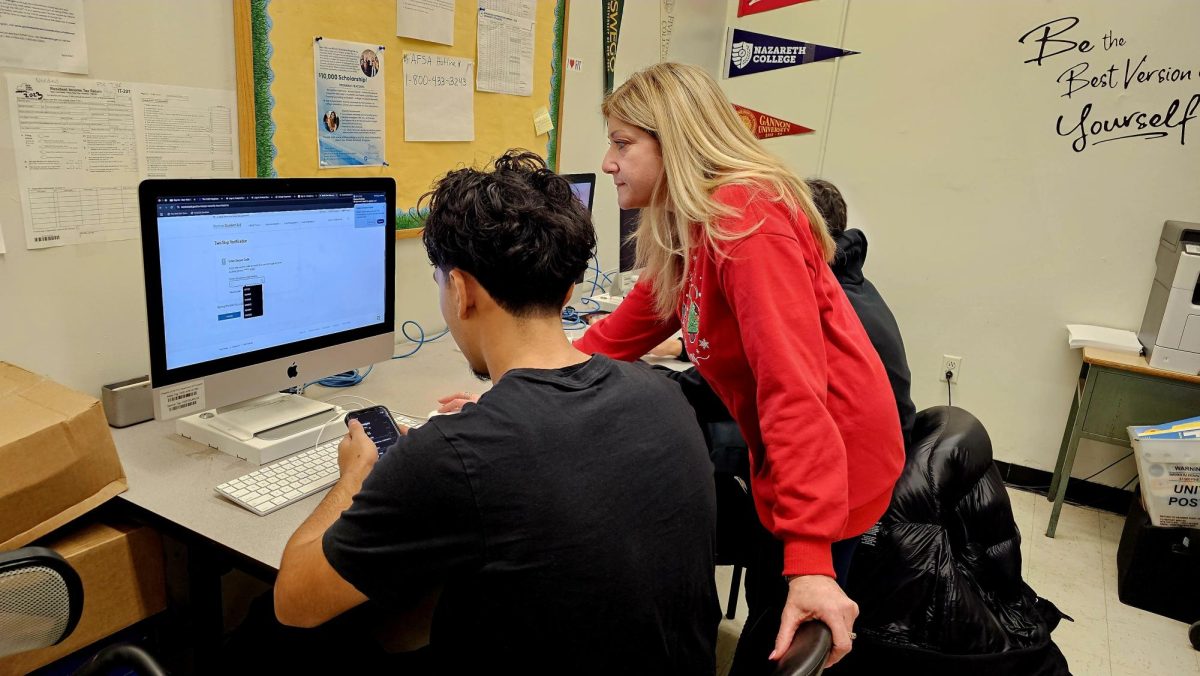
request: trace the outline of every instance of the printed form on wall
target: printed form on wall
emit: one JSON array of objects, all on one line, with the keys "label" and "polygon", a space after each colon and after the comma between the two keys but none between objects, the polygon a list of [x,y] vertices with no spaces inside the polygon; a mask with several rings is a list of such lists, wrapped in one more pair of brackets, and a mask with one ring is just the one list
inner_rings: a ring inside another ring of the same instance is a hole
[{"label": "printed form on wall", "polygon": [[137,199],[138,167],[132,86],[126,83],[10,74],[7,78],[15,157],[25,222],[26,244],[29,249],[80,243],[136,238],[139,234]]},{"label": "printed form on wall", "polygon": [[384,103],[384,48],[376,45],[323,38],[314,40],[314,55],[316,102],[314,117],[320,168],[352,166],[386,166],[385,108]]},{"label": "printed form on wall", "polygon": [[475,65],[471,59],[415,52],[405,52],[403,57],[404,73],[404,113],[405,141],[471,141],[475,140],[472,83]]},{"label": "printed form on wall", "polygon": [[159,85],[140,85],[135,90],[134,114],[138,133],[138,155],[142,162],[142,176],[150,178],[237,177],[237,160],[234,145],[234,132],[236,101],[233,91],[204,89]]},{"label": "printed form on wall", "polygon": [[0,4],[0,66],[84,74],[88,72],[88,58],[84,27],[82,0],[3,0]]},{"label": "printed form on wall", "polygon": [[454,44],[455,0],[396,0],[396,36],[450,45]]},{"label": "printed form on wall", "polygon": [[533,63],[535,16],[536,7],[533,0],[478,0],[478,9],[477,61],[480,66],[475,88],[479,91],[531,96],[533,87]]},{"label": "printed form on wall", "polygon": [[137,186],[143,177],[236,176],[232,92],[118,82],[9,74],[7,79],[18,182],[22,200],[27,247],[31,249],[80,243],[129,239],[139,237]]}]

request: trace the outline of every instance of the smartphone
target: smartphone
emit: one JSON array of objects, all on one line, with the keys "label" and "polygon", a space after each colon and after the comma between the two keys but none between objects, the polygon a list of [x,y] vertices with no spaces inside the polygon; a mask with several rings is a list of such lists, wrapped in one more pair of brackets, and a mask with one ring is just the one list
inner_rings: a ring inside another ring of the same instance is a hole
[{"label": "smartphone", "polygon": [[362,425],[367,435],[375,444],[380,457],[401,437],[399,429],[385,406],[374,406],[367,408],[351,411],[346,414],[345,421],[348,425],[350,420],[358,420]]}]

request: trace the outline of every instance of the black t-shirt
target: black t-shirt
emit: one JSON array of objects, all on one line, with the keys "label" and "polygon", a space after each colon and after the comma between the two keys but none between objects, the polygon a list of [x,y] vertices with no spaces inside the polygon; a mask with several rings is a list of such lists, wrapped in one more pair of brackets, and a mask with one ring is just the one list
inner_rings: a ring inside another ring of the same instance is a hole
[{"label": "black t-shirt", "polygon": [[337,572],[373,601],[401,606],[434,585],[445,585],[432,621],[431,647],[443,671],[464,671],[479,665],[505,673],[611,673],[712,674],[715,669],[715,639],[720,614],[713,575],[714,490],[711,464],[692,412],[676,385],[645,368],[597,356],[582,364],[558,370],[516,369],[508,372],[490,391],[455,415],[435,417],[392,447],[371,471],[353,504],[324,536],[324,553]]}]

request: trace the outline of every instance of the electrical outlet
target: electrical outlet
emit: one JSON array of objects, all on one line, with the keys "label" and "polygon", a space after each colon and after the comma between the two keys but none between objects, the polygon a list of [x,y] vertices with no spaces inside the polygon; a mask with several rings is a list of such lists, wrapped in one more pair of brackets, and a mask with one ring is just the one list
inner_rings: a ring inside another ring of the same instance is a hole
[{"label": "electrical outlet", "polygon": [[939,373],[939,381],[944,382],[947,380],[946,375],[947,371],[952,374],[948,382],[957,383],[958,381],[963,359],[962,357],[950,355],[943,355],[942,367]]}]

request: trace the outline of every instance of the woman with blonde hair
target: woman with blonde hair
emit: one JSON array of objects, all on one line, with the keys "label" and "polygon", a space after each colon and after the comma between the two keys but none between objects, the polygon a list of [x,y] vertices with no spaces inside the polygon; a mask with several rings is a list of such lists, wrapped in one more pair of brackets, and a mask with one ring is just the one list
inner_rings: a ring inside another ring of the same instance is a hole
[{"label": "woman with blonde hair", "polygon": [[635,243],[641,278],[616,311],[574,343],[579,350],[632,361],[680,329],[692,361],[732,414],[748,444],[751,460],[751,487],[759,519],[772,536],[747,571],[747,600],[752,608],[737,649],[733,673],[761,673],[786,650],[800,622],[819,618],[831,627],[834,645],[830,665],[850,650],[857,607],[842,590],[855,542],[885,512],[905,457],[897,411],[887,376],[878,356],[828,264],[836,248],[804,182],[764,149],[740,120],[715,81],[698,67],[663,62],[635,74],[602,102],[611,144],[601,168],[614,179],[621,208],[642,210]]}]

